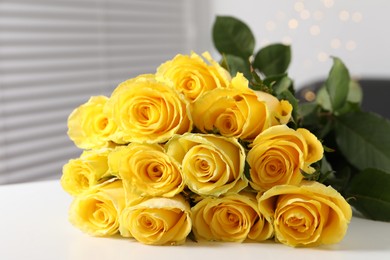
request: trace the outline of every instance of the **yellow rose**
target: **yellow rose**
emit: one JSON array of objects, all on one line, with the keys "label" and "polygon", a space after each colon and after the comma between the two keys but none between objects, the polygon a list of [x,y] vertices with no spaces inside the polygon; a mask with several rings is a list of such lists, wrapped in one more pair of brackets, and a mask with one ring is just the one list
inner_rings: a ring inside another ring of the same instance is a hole
[{"label": "yellow rose", "polygon": [[304,128],[298,128],[296,131],[304,138],[307,145],[307,149],[306,151],[304,160],[306,165],[310,165],[312,163],[320,160],[323,156],[324,150],[322,145],[314,134],[313,134],[308,130]]},{"label": "yellow rose", "polygon": [[113,175],[109,172],[108,163],[108,155],[112,149],[102,149],[100,150],[94,150],[84,151],[80,157],[76,159],[71,159],[68,163],[63,166],[63,173],[61,177],[61,185],[65,191],[72,195],[78,195],[89,189],[94,186],[105,181]]},{"label": "yellow rose", "polygon": [[113,145],[111,141],[120,142],[114,138],[114,136],[117,126],[108,116],[104,111],[104,108],[108,98],[104,96],[93,96],[84,104],[75,109],[68,117],[68,136],[75,144],[77,146],[82,149],[97,149],[105,147],[109,147]]},{"label": "yellow rose", "polygon": [[69,213],[69,219],[72,224],[84,232],[94,236],[109,236],[118,232],[119,228],[119,216],[122,210],[125,206],[125,195],[121,180],[110,181],[94,187],[82,194],[76,197],[74,201],[72,202]]},{"label": "yellow rose", "polygon": [[145,199],[138,204],[132,203],[123,210],[120,219],[120,232],[123,237],[133,237],[138,241],[145,244],[157,245],[176,244],[181,244],[185,242],[187,235],[191,232],[192,224],[189,204],[179,195],[172,198],[166,198],[156,197]]},{"label": "yellow rose", "polygon": [[340,242],[346,233],[352,214],[351,207],[339,193],[330,186],[326,186],[317,182],[310,182],[304,181],[301,186],[285,185],[276,186],[269,190],[259,197],[259,208],[265,217],[273,221],[276,239],[282,243],[291,246],[317,246],[323,244],[331,244]]},{"label": "yellow rose", "polygon": [[193,53],[189,56],[185,55],[178,55],[171,60],[164,63],[158,67],[156,74],[158,80],[166,82],[170,84],[181,93],[191,102],[195,101],[200,96],[205,92],[212,89],[228,86],[230,79],[229,73],[210,57],[210,56],[207,52],[202,55],[207,59],[210,64],[208,64],[197,54]]},{"label": "yellow rose", "polygon": [[174,134],[180,134],[191,130],[192,126],[187,109],[187,104],[174,89],[163,83],[156,81],[153,75],[142,75],[132,79],[128,80],[120,84],[113,92],[107,104],[107,113],[111,116],[118,126],[117,137],[127,142],[134,142],[161,143],[166,141]]},{"label": "yellow rose", "polygon": [[255,91],[256,94],[259,100],[265,102],[269,111],[271,120],[271,124],[274,125],[286,124],[290,121],[293,108],[291,104],[287,100],[283,100],[279,101],[276,97],[268,93],[261,91]]},{"label": "yellow rose", "polygon": [[135,193],[144,196],[159,196],[170,197],[174,196],[182,191],[184,187],[184,184],[181,172],[178,164],[175,160],[165,153],[163,148],[157,144],[146,144],[132,143],[127,146],[117,147],[109,156],[109,162],[110,170],[115,173],[123,180],[125,189],[129,193]]},{"label": "yellow rose", "polygon": [[207,197],[200,201],[192,208],[193,224],[193,231],[196,239],[202,240],[215,241],[242,242],[246,240],[257,241],[262,241],[270,238],[273,234],[273,228],[270,222],[264,218],[259,211],[255,195],[249,194],[235,194],[224,196],[218,198],[212,197]]},{"label": "yellow rose", "polygon": [[303,177],[301,170],[307,173],[313,173],[314,169],[310,167],[310,164],[321,159],[323,155],[323,149],[322,145],[315,136],[305,129],[299,129],[296,131],[284,125],[270,127],[259,135],[253,142],[252,147],[248,153],[247,159],[250,169],[250,184],[255,190],[264,191],[269,189],[274,186],[282,184],[290,184],[297,185],[302,181]]},{"label": "yellow rose", "polygon": [[213,135],[195,134],[187,133],[181,136],[175,135],[166,145],[166,152],[181,164],[184,181],[191,190],[201,195],[207,195],[218,196],[225,193],[238,192],[247,186],[247,181],[243,173],[245,162],[245,152],[243,148],[236,139]]},{"label": "yellow rose", "polygon": [[239,138],[245,140],[253,140],[260,132],[269,127],[269,124],[267,108],[264,102],[258,100],[256,95],[252,90],[248,88],[248,81],[239,73],[232,81],[232,86],[229,88],[224,88],[214,89],[206,93],[193,103],[191,110],[195,127],[204,133],[217,132],[223,136]]}]

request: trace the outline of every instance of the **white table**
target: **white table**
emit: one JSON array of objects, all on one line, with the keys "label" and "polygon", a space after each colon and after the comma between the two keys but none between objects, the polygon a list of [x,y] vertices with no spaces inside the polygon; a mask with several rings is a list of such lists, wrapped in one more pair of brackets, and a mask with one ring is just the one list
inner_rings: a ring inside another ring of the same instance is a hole
[{"label": "white table", "polygon": [[189,242],[181,246],[147,246],[129,239],[113,238],[97,238],[88,236],[72,226],[67,219],[68,207],[72,198],[62,190],[58,181],[40,182],[0,186],[0,259],[4,260],[15,259],[68,259],[77,260],[96,259],[149,259],[158,260],[195,259],[199,260],[212,259],[224,260],[229,259],[249,260],[286,259],[313,259],[317,260],[326,259],[390,259],[390,223],[372,221],[354,217],[350,225],[347,235],[341,243],[331,246],[315,248],[291,248],[280,244],[270,243],[247,243],[243,244],[225,243],[199,243]]}]

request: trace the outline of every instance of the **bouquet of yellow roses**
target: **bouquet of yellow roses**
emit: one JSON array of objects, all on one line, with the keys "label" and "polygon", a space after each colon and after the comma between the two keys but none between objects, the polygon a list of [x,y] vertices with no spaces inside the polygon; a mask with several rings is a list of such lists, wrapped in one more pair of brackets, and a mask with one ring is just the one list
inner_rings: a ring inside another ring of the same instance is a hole
[{"label": "bouquet of yellow roses", "polygon": [[[63,168],[61,182],[63,189],[74,197],[70,210],[70,222],[81,230],[95,236],[110,236],[116,234],[147,244],[160,245],[185,243],[187,237],[192,237],[196,240],[241,242],[273,240],[291,246],[314,246],[339,242],[345,235],[352,213],[350,206],[338,191],[317,181],[324,157],[324,149],[320,140],[308,129],[297,126],[296,102],[289,93],[289,79],[283,76],[261,79],[253,68],[249,72],[236,57],[224,54],[222,65],[215,61],[207,52],[203,54],[179,55],[159,66],[154,74],[139,75],[118,85],[109,97],[94,96],[74,110],[68,118],[68,135],[75,145],[84,150],[80,157],[69,161]],[[275,70],[275,63],[264,67],[260,72]],[[217,49],[219,40],[215,37]]]}]

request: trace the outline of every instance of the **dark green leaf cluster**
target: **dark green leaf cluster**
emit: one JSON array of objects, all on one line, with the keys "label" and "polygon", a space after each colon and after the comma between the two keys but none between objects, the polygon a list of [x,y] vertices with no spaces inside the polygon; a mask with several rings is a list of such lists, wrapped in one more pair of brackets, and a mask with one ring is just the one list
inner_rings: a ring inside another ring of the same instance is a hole
[{"label": "dark green leaf cluster", "polygon": [[[291,50],[290,46],[281,44],[272,44],[261,49],[254,53],[255,45],[255,38],[249,27],[243,22],[233,17],[223,16],[218,16],[214,24],[212,34],[215,47],[221,53],[222,57],[221,65],[229,71],[234,76],[237,72],[241,72],[249,81],[252,89],[266,92],[272,94],[280,99],[287,99],[293,106],[297,112],[297,101],[294,95],[294,91],[293,82],[286,73],[291,60]],[[297,116],[296,112],[293,116],[295,120]]]},{"label": "dark green leaf cluster", "polygon": [[339,58],[333,56],[333,63],[325,83],[318,92],[315,100],[309,103],[299,103],[295,96],[293,81],[288,75],[287,71],[291,60],[291,46],[280,44],[271,44],[255,52],[255,38],[249,27],[243,22],[233,17],[219,16],[214,23],[212,35],[215,46],[222,56],[221,64],[234,76],[237,72],[241,72],[249,80],[251,89],[268,92],[280,99],[287,99],[293,106],[293,123],[289,126],[307,128],[319,138],[327,148],[323,160],[319,163],[315,174],[309,177],[331,185],[342,193],[355,208],[367,217],[379,220],[390,221],[390,121],[375,114],[362,111],[360,105],[362,98],[362,92],[357,82],[351,79],[348,69]]}]

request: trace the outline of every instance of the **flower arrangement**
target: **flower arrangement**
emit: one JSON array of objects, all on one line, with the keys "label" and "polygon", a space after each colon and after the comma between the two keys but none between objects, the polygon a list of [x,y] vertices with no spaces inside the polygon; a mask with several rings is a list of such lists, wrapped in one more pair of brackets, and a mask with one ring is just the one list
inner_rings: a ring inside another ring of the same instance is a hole
[{"label": "flower arrangement", "polygon": [[[224,56],[221,64],[214,60],[207,52],[203,54],[179,55],[159,66],[154,74],[139,75],[118,85],[109,97],[95,96],[74,110],[68,118],[68,135],[75,145],[84,150],[79,158],[69,160],[64,166],[61,181],[63,189],[74,197],[69,214],[70,223],[92,236],[110,236],[118,233],[123,237],[131,238],[145,244],[158,245],[183,244],[189,236],[198,241],[260,242],[271,239],[290,246],[314,246],[339,242],[345,236],[352,213],[351,207],[341,193],[331,186],[320,183],[323,176],[333,174],[324,154],[328,149],[314,131],[301,122],[298,104],[293,94],[292,82],[285,73],[290,57],[288,46],[273,45],[261,50],[252,62],[249,58],[254,50],[249,27],[233,17],[218,17],[214,25],[213,36],[216,47]],[[339,71],[345,69],[340,60],[336,59],[328,81],[347,81]],[[339,91],[330,87],[329,95],[333,108],[341,107],[343,102],[339,100]]]}]

